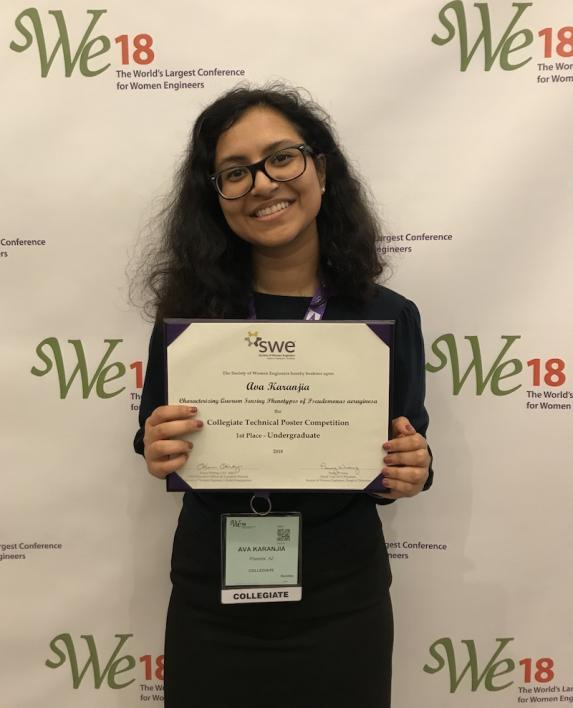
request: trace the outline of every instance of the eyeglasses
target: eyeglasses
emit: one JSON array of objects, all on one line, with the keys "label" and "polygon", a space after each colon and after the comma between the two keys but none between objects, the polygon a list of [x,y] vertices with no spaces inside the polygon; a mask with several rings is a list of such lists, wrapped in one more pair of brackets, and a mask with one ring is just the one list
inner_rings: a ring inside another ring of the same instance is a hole
[{"label": "eyeglasses", "polygon": [[260,171],[273,182],[286,182],[297,178],[305,172],[307,164],[307,155],[312,155],[312,148],[303,144],[283,148],[269,155],[258,162],[250,165],[239,165],[223,169],[209,176],[210,180],[220,196],[228,200],[238,199],[246,195],[253,188],[257,172]]}]

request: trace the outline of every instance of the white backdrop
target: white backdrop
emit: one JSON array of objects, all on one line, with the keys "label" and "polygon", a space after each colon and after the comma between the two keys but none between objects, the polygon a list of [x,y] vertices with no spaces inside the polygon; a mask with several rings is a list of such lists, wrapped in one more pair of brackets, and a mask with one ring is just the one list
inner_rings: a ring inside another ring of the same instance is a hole
[{"label": "white backdrop", "polygon": [[[131,449],[150,326],[128,303],[126,270],[137,241],[168,190],[195,115],[240,77],[256,83],[279,77],[306,88],[333,116],[343,145],[372,189],[385,224],[387,254],[394,268],[388,285],[417,301],[422,312],[427,351],[431,443],[435,454],[436,483],[432,492],[381,510],[392,559],[396,633],[394,700],[395,707],[504,706],[538,701],[573,702],[571,518],[572,343],[570,307],[573,45],[573,14],[566,0],[523,3],[414,0],[390,3],[292,0],[287,6],[269,2],[184,2],[99,4],[62,0],[57,5],[9,0],[0,8],[2,124],[0,243],[2,493],[0,497],[0,617],[2,648],[0,706],[128,707],[161,700],[160,666],[171,538],[181,500],[149,477]],[[200,75],[215,68],[245,75]],[[134,41],[154,51],[133,56]],[[192,84],[176,90],[163,81]]]}]

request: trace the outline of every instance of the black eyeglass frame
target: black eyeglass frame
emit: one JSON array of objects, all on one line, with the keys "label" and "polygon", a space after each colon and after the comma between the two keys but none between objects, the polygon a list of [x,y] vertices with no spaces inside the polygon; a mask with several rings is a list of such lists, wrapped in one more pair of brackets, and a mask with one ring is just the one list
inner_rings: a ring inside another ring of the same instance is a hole
[{"label": "black eyeglass frame", "polygon": [[[303,143],[296,145],[289,145],[279,149],[266,156],[259,161],[250,165],[239,165],[222,169],[213,174],[209,175],[209,179],[220,197],[226,200],[234,200],[239,199],[247,195],[254,187],[257,172],[260,171],[270,180],[274,182],[287,182],[298,178],[306,171],[307,165],[307,156],[311,156],[315,153],[310,146]],[[301,172],[295,177],[290,177],[287,179],[278,179],[269,175],[265,167],[265,163],[269,159],[285,150],[294,149],[299,150],[303,157],[304,166]],[[246,192],[236,197],[230,197],[223,195],[217,183],[219,176],[223,173],[237,168],[248,169],[251,175],[252,184]]]}]

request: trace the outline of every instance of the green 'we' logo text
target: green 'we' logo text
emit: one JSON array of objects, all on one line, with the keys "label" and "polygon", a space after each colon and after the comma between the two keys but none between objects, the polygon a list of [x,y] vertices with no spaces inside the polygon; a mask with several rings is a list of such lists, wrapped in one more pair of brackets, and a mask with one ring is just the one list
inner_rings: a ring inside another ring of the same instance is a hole
[{"label": "green 'we' logo text", "polygon": [[[20,35],[19,41],[14,40],[10,44],[10,49],[18,53],[24,52],[36,45],[39,57],[41,78],[47,78],[57,57],[61,54],[65,77],[71,77],[77,68],[82,76],[90,78],[97,76],[109,69],[111,62],[104,63],[98,58],[108,54],[112,46],[112,40],[104,34],[94,34],[96,26],[107,10],[103,9],[87,10],[88,22],[83,34],[74,47],[62,10],[48,10],[50,17],[46,24],[48,31],[55,31],[56,40],[50,44],[40,13],[37,8],[31,7],[22,11],[15,20],[15,27]],[[155,61],[155,53],[153,49],[153,37],[145,32],[133,36],[122,34],[115,37],[114,41],[121,53],[121,65],[126,66],[132,62],[139,65],[147,65]]]},{"label": "green 'we' logo text", "polygon": [[423,665],[423,671],[429,674],[436,674],[444,670],[449,674],[449,692],[454,693],[461,688],[469,689],[473,694],[481,688],[489,692],[497,692],[508,688],[515,683],[510,674],[522,678],[524,686],[519,686],[519,692],[527,695],[518,698],[518,703],[525,702],[547,701],[547,698],[535,698],[526,694],[539,693],[552,693],[560,691],[559,687],[549,685],[554,682],[556,671],[556,661],[550,656],[537,657],[527,656],[518,660],[503,655],[509,644],[514,641],[514,638],[498,638],[495,650],[489,657],[486,663],[480,663],[475,640],[465,639],[460,641],[463,647],[458,654],[451,638],[444,637],[437,640],[430,646],[429,652],[434,662]]},{"label": "green 'we' logo text", "polygon": [[[73,352],[74,360],[73,368],[66,367],[62,348],[58,339],[54,337],[48,337],[38,344],[35,351],[41,362],[41,366],[34,366],[30,369],[33,376],[42,377],[55,370],[58,379],[60,399],[66,399],[75,381],[79,382],[83,398],[87,399],[94,392],[97,397],[103,399],[113,398],[123,392],[126,387],[112,383],[123,378],[127,371],[126,365],[121,361],[109,361],[112,355],[123,339],[105,339],[104,344],[108,346],[95,369],[90,369],[83,343],[78,339],[71,339],[67,340]],[[143,366],[141,361],[134,361],[129,366],[135,373],[136,380],[135,385],[138,389],[142,388],[143,380]]]},{"label": "green 'we' logo text", "polygon": [[481,30],[472,44],[469,36],[468,21],[463,0],[453,0],[442,7],[439,13],[439,19],[446,32],[445,36],[436,33],[432,37],[432,43],[442,46],[447,44],[458,35],[460,50],[460,71],[466,71],[479,47],[483,45],[484,67],[485,71],[490,71],[497,61],[500,68],[506,71],[511,71],[521,68],[532,60],[531,56],[518,60],[513,61],[511,55],[524,49],[533,43],[534,39],[533,32],[529,29],[515,29],[527,9],[532,6],[533,2],[515,2],[511,4],[515,10],[513,16],[495,46],[494,42],[491,17],[488,3],[478,2],[472,5],[477,8],[481,25]]},{"label": "green 'we' logo text", "polygon": [[476,645],[474,640],[461,640],[467,652],[467,663],[463,666],[458,666],[453,641],[449,638],[442,638],[435,641],[430,647],[429,652],[436,663],[433,665],[427,664],[422,668],[426,673],[435,674],[448,667],[450,682],[450,693],[456,692],[467,675],[471,691],[475,693],[482,684],[486,691],[495,692],[505,689],[514,683],[513,680],[500,683],[498,679],[515,670],[516,664],[512,658],[500,658],[502,653],[513,638],[497,639],[498,647],[483,668],[479,666]]},{"label": "green 'we' logo text", "polygon": [[452,373],[453,394],[458,395],[473,372],[476,395],[482,395],[488,386],[493,395],[500,396],[511,394],[521,387],[521,383],[510,386],[503,386],[502,382],[519,374],[523,371],[523,364],[518,358],[505,358],[509,350],[520,337],[519,335],[505,335],[500,339],[505,340],[500,352],[491,364],[489,370],[484,369],[483,357],[478,337],[474,335],[463,337],[470,344],[471,358],[467,367],[463,373],[460,363],[460,355],[455,337],[451,332],[440,336],[431,344],[431,351],[437,357],[438,363],[426,363],[426,371],[433,373],[438,372],[450,364]]},{"label": "green 'we' logo text", "polygon": [[50,642],[50,648],[57,658],[45,660],[46,666],[53,669],[57,669],[69,661],[73,688],[78,689],[91,668],[94,689],[99,689],[105,681],[110,689],[122,689],[134,682],[135,678],[121,680],[117,677],[121,674],[132,672],[136,665],[135,657],[129,654],[119,654],[132,634],[120,634],[114,635],[118,640],[115,648],[105,665],[100,664],[100,660],[93,635],[80,635],[86,644],[88,654],[85,664],[81,667],[73,640],[70,634],[65,633],[57,636]]},{"label": "green 'we' logo text", "polygon": [[19,14],[15,21],[16,28],[22,36],[22,44],[15,41],[10,42],[10,49],[20,53],[29,49],[35,42],[38,50],[42,77],[47,77],[57,55],[61,52],[64,64],[65,76],[70,77],[77,66],[81,74],[86,77],[94,77],[109,69],[110,63],[97,67],[93,66],[93,60],[111,50],[111,41],[107,36],[103,35],[92,36],[97,23],[108,10],[87,10],[87,14],[92,16],[76,50],[72,50],[72,45],[63,12],[59,10],[50,10],[48,14],[53,17],[58,35],[58,39],[49,51],[41,18],[39,12],[36,8],[28,8]]},{"label": "green 'we' logo text", "polygon": [[[125,651],[127,643],[134,635],[130,634],[115,634],[116,643],[111,652],[102,659],[102,651],[98,649],[94,635],[88,634],[79,636],[85,643],[77,647],[70,633],[61,633],[52,639],[49,646],[54,655],[44,662],[49,669],[58,669],[68,664],[70,669],[73,689],[78,689],[83,685],[88,688],[99,689],[103,686],[116,690],[125,688],[136,682],[138,662],[140,666],[139,682],[142,690],[162,692],[163,684],[158,682],[153,686],[148,685],[155,681],[164,682],[164,656],[147,654],[137,657]],[[163,694],[157,693],[153,695],[153,701],[163,701]],[[149,700],[151,694],[142,694],[141,700]],[[147,684],[141,683],[142,678]]]}]

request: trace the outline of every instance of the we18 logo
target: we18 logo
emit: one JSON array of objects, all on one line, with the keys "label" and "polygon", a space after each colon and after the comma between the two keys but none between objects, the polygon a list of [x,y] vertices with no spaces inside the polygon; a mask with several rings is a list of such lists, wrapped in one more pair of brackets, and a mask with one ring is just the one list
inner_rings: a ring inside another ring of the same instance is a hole
[{"label": "we18 logo", "polygon": [[[532,6],[533,2],[512,2],[510,8],[511,14],[503,31],[495,34],[492,24],[490,4],[498,9],[501,3],[476,2],[471,5],[475,9],[473,23],[477,29],[470,40],[470,23],[465,3],[461,0],[452,0],[444,5],[437,16],[446,34],[435,33],[432,37],[432,42],[442,47],[458,37],[460,53],[460,71],[466,71],[481,46],[483,50],[483,66],[485,71],[490,71],[497,62],[502,70],[509,71],[520,69],[531,61],[533,57],[530,51],[527,55],[524,51],[533,45],[537,36],[542,41],[544,50],[543,56],[546,60],[555,56],[563,58],[573,57],[573,26],[566,26],[559,28],[545,27],[535,32],[531,28],[523,26],[523,20],[527,10]],[[570,65],[556,67],[568,69]]]},{"label": "we18 logo", "polygon": [[[20,12],[15,21],[15,27],[21,36],[19,40],[10,42],[10,49],[19,53],[27,51],[36,45],[39,57],[41,77],[47,77],[57,56],[61,55],[63,61],[65,77],[71,77],[77,68],[83,77],[95,77],[109,69],[111,62],[102,63],[102,58],[108,56],[112,48],[112,39],[105,34],[95,34],[95,29],[103,16],[108,12],[104,9],[87,10],[87,24],[82,37],[73,47],[63,11],[59,10],[50,10],[47,14],[51,17],[46,21],[52,33],[56,33],[57,39],[49,48],[44,23],[38,9],[32,7]],[[122,65],[128,65],[131,61],[139,65],[148,65],[154,61],[153,37],[147,33],[139,33],[132,37],[127,34],[118,35],[113,40],[119,47]]]},{"label": "we18 logo", "polygon": [[[68,395],[73,384],[77,380],[79,384],[83,398],[87,399],[93,392],[98,398],[105,399],[113,398],[125,391],[126,385],[118,385],[119,380],[123,380],[127,372],[127,366],[120,360],[111,360],[112,355],[123,339],[104,339],[104,354],[96,366],[90,366],[81,339],[70,339],[66,341],[70,345],[74,361],[72,366],[66,366],[62,349],[59,340],[54,337],[47,337],[37,346],[35,351],[41,362],[41,366],[32,366],[31,371],[32,375],[39,377],[45,376],[54,370],[58,379],[60,399],[65,399]],[[135,388],[141,389],[143,385],[143,361],[137,360],[130,363],[129,368],[134,371],[135,379]]]},{"label": "we18 logo", "polygon": [[[73,689],[79,689],[83,682],[95,689],[100,689],[104,684],[114,690],[126,688],[137,680],[150,682],[154,680],[163,681],[164,675],[163,655],[155,657],[149,654],[138,657],[124,651],[127,643],[133,636],[132,634],[115,634],[116,644],[112,651],[103,658],[97,647],[94,635],[81,635],[81,648],[79,653],[72,637],[69,633],[62,633],[52,639],[49,646],[54,656],[46,660],[45,665],[54,670],[69,664]],[[141,666],[143,675],[137,675],[138,662]]]},{"label": "we18 logo", "polygon": [[[449,690],[451,694],[464,687],[475,693],[480,687],[489,692],[497,692],[508,688],[514,684],[514,675],[518,665],[523,667],[523,684],[540,684],[544,687],[555,679],[555,661],[549,657],[543,657],[538,659],[524,658],[517,663],[514,659],[504,654],[509,644],[514,641],[514,638],[496,638],[497,646],[485,661],[480,662],[475,640],[461,640],[462,647],[457,653],[451,638],[442,638],[435,641],[428,650],[434,662],[424,665],[423,671],[429,674],[436,674],[445,670],[449,677]],[[538,690],[543,693],[547,688]]]},{"label": "we18 logo", "polygon": [[[480,396],[487,390],[497,396],[504,396],[515,392],[524,385],[518,378],[524,371],[524,364],[518,357],[509,356],[509,352],[522,335],[501,335],[501,347],[495,358],[486,364],[478,336],[474,335],[465,336],[465,351],[469,351],[469,357],[463,366],[461,362],[463,355],[454,334],[449,333],[439,336],[431,345],[431,355],[425,369],[431,373],[436,373],[449,366],[452,376],[452,393],[457,396],[466,384],[473,380],[476,395]],[[531,387],[545,386],[556,389],[566,384],[565,361],[560,357],[551,357],[544,359],[538,357],[527,360],[526,365],[531,371]]]}]

